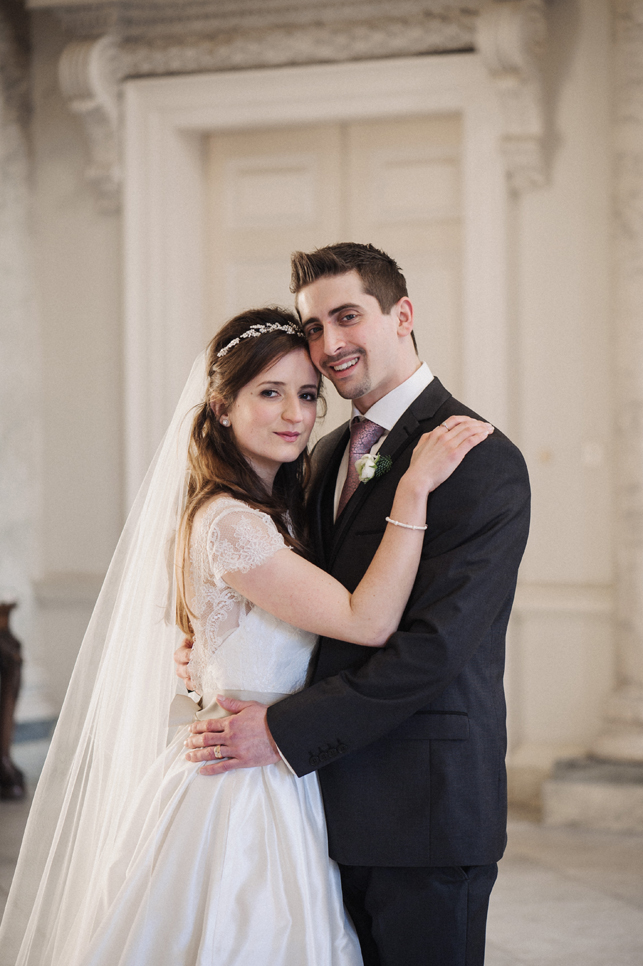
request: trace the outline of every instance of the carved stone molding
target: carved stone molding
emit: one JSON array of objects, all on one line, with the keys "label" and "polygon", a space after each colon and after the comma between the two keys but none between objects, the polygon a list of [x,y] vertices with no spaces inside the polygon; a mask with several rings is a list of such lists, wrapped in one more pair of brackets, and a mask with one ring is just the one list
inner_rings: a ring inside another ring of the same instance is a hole
[{"label": "carved stone molding", "polygon": [[97,186],[102,208],[113,209],[118,202],[120,176],[119,157],[118,82],[121,78],[363,60],[474,49],[474,39],[498,93],[505,125],[501,143],[511,189],[519,191],[544,184],[543,138],[544,124],[540,62],[545,35],[544,0],[496,0],[481,6],[482,0],[399,0],[392,6],[388,0],[186,0],[158,0],[154,3],[133,0],[75,3],[62,0],[30,0],[30,7],[53,7],[69,27],[81,33],[110,26],[103,37],[78,39],[67,46],[60,63],[61,86],[72,110],[82,115],[90,142],[91,162],[87,175]]},{"label": "carved stone molding", "polygon": [[121,170],[120,155],[120,105],[119,82],[123,74],[123,62],[118,44],[113,36],[107,35],[96,40],[75,40],[66,46],[59,63],[59,84],[70,109],[82,118],[88,138],[90,162],[86,170],[86,177],[96,188],[99,209],[105,211],[116,211],[120,205]]},{"label": "carved stone molding", "polygon": [[541,60],[546,37],[546,26],[543,0],[501,0],[486,4],[481,10],[477,21],[476,46],[492,78],[499,96],[504,125],[501,147],[505,158],[510,186],[516,193],[545,184],[545,170],[543,146],[545,123],[544,117]]},{"label": "carved stone molding", "polygon": [[[472,49],[475,16],[483,0],[395,0],[395,4],[387,0],[157,0],[153,3],[143,0],[87,0],[79,3],[72,0],[26,0],[31,8],[53,8],[66,27],[78,37],[89,37],[117,31],[124,42],[136,45],[154,43],[159,51],[166,47],[170,56],[177,60],[176,48],[192,46],[202,40],[236,43],[241,35],[277,30],[298,34],[309,32],[313,28],[328,28],[342,48],[342,31],[352,32],[358,27],[385,20],[393,28],[396,23],[414,25],[423,36],[427,51]],[[385,50],[380,54],[381,43],[373,36],[367,57],[390,56]],[[264,65],[244,62],[243,67]]]},{"label": "carved stone molding", "polygon": [[420,17],[391,17],[362,22],[327,24],[313,24],[300,28],[279,27],[223,33],[210,37],[164,39],[160,41],[123,41],[123,51],[128,77],[307,64],[341,62],[433,53],[460,48],[464,40],[461,25],[439,21],[439,29],[428,30],[426,21]]},{"label": "carved stone molding", "polygon": [[643,0],[613,0],[614,130],[613,196],[614,266],[614,306],[616,341],[616,363],[615,384],[618,394],[615,410],[617,414],[616,435],[618,466],[615,476],[616,493],[617,585],[617,688],[608,703],[603,731],[593,748],[594,753],[604,758],[643,761],[643,328],[641,320],[643,301]]}]

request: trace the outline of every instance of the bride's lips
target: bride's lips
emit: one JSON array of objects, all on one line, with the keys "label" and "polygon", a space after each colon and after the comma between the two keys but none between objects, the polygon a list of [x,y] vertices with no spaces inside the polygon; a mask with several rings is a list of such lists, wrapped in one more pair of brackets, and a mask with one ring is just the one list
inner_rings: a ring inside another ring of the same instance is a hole
[{"label": "bride's lips", "polygon": [[276,435],[280,436],[283,440],[294,442],[300,437],[300,433],[296,432],[277,432]]}]

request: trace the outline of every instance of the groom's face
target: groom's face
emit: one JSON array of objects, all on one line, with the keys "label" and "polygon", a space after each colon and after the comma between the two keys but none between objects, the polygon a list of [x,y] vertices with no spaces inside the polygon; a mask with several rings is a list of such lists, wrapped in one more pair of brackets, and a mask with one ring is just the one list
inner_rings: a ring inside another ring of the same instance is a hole
[{"label": "groom's face", "polygon": [[408,334],[405,315],[411,307],[407,298],[395,304],[388,315],[383,313],[377,300],[364,292],[361,279],[355,271],[344,275],[321,278],[300,290],[297,296],[297,305],[308,341],[312,362],[334,385],[341,396],[353,400],[360,411],[364,412],[380,398],[399,385],[403,353],[401,337]]}]

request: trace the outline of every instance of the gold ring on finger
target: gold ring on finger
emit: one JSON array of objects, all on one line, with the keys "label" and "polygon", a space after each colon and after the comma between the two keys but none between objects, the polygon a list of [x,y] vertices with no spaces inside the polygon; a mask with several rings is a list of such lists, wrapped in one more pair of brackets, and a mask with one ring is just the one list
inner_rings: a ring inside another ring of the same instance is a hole
[{"label": "gold ring on finger", "polygon": [[223,757],[220,744],[217,744],[214,748],[214,754],[215,758],[220,759]]}]

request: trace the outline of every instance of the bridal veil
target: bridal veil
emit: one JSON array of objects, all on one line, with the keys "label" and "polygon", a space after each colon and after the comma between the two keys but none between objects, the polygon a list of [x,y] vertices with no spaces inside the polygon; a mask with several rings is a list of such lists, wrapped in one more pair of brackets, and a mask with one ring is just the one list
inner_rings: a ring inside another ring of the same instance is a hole
[{"label": "bridal veil", "polygon": [[201,402],[207,385],[205,352],[195,362],[168,430],[135,501],[116,550],[82,644],[45,766],[34,798],[0,934],[0,966],[74,966],[100,910],[105,880],[118,832],[126,819],[139,785],[165,747],[168,734],[168,709],[178,686],[171,656],[183,637],[175,624],[174,551],[177,531],[185,501],[187,474],[187,451],[194,407]]}]

